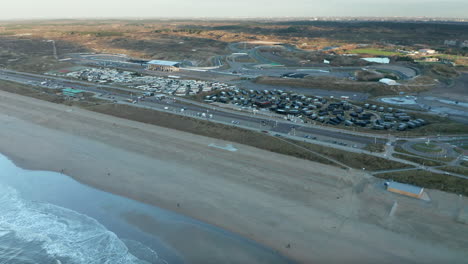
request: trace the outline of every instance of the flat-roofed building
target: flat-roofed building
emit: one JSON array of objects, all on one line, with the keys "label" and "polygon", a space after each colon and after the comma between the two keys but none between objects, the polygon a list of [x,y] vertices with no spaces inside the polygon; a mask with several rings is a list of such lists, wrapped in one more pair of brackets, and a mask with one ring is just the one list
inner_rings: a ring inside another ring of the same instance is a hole
[{"label": "flat-roofed building", "polygon": [[180,63],[180,62],[169,61],[159,60],[152,60],[147,63],[147,68],[148,70],[163,71],[168,72],[179,71]]},{"label": "flat-roofed building", "polygon": [[85,92],[82,90],[75,89],[71,88],[66,88],[62,90],[62,94],[66,96],[73,97],[77,97],[81,94]]},{"label": "flat-roofed building", "polygon": [[385,183],[386,186],[388,191],[408,196],[415,198],[421,198],[423,194],[424,190],[424,188],[408,184],[405,184],[397,182],[390,181]]}]

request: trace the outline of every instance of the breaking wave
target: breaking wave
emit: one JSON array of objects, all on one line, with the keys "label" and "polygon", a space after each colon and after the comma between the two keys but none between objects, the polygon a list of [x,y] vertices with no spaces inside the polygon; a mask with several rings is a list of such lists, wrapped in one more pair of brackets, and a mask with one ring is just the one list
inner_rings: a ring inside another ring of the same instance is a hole
[{"label": "breaking wave", "polygon": [[167,263],[159,258],[155,252],[141,244],[135,242],[127,241],[134,252],[145,252],[144,257],[140,259],[130,253],[128,246],[112,232],[95,220],[87,216],[68,209],[49,204],[25,200],[21,198],[16,190],[10,187],[0,185],[0,263],[51,263],[122,264],[133,263],[137,264],[156,263]]}]

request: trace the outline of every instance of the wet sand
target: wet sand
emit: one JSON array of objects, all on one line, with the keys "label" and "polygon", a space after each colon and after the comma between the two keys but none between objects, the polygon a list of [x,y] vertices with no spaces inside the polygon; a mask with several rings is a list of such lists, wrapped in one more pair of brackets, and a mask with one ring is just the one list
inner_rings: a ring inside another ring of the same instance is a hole
[{"label": "wet sand", "polygon": [[[397,196],[380,189],[377,179],[358,171],[349,171],[236,144],[237,152],[208,147],[212,143],[222,145],[231,143],[122,119],[6,93],[0,91],[0,152],[11,158],[20,166],[30,169],[61,171],[88,185],[187,215],[229,230],[256,241],[302,263],[463,263],[468,256],[468,226],[453,220],[452,199],[459,199],[454,195],[433,191],[441,199],[432,204]],[[142,215],[126,215],[126,220],[147,232],[162,232],[154,221]],[[231,263],[259,263],[256,259],[233,255],[222,245],[216,245],[222,257],[234,258]],[[398,199],[402,212],[389,219],[388,214],[394,199]],[[168,233],[166,238],[174,243],[184,243],[173,238]],[[202,260],[193,252],[196,263]],[[207,258],[203,263],[216,263]],[[406,211],[411,208],[412,215]]]},{"label": "wet sand", "polygon": [[[153,264],[212,263],[246,263],[285,264],[291,262],[275,252],[243,237],[237,235],[230,232],[179,214],[120,196],[101,191],[82,184],[64,174],[46,171],[28,171],[17,167],[9,160],[0,153],[0,190],[8,190],[12,187],[18,198],[26,203],[33,201],[42,205],[49,205],[58,206],[44,215],[55,215],[51,219],[44,217],[38,220],[42,225],[51,227],[48,232],[40,233],[44,241],[59,244],[64,241],[57,240],[57,234],[67,230],[71,235],[67,237],[68,241],[74,241],[75,245],[81,243],[81,249],[74,247],[61,251],[60,258],[80,252],[84,256],[94,256],[97,260],[110,252],[92,252],[93,245],[97,240],[79,238],[87,235],[78,231],[90,228],[95,228],[102,233],[101,237],[113,238],[106,231],[114,233],[118,236],[112,240],[112,245],[107,239],[104,248],[113,252],[112,256],[118,255],[124,258],[128,251],[119,245],[119,241],[125,243],[132,255]],[[15,227],[19,232],[28,227],[20,225],[33,214],[19,208],[18,223]],[[31,252],[35,257],[33,262],[41,264],[48,254],[35,255]],[[73,229],[60,229],[56,227],[58,223],[70,222]],[[86,221],[87,216],[96,220],[104,227],[99,227],[92,221]],[[0,247],[6,243],[0,231]],[[12,201],[17,200],[1,196],[5,194],[0,191],[0,198]],[[40,211],[43,207],[34,204],[34,208]],[[0,251],[0,260],[4,256],[5,252]],[[29,248],[20,247],[25,252],[29,252]],[[19,261],[18,257],[9,261]],[[0,206],[0,210],[8,210]],[[109,262],[117,262],[117,258]]]}]

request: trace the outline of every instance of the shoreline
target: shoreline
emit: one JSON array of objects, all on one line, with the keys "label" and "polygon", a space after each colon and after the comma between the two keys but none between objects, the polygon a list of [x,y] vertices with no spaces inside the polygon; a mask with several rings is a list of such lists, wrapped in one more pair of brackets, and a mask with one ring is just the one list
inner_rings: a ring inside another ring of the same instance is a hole
[{"label": "shoreline", "polygon": [[[266,246],[300,263],[322,262],[333,263],[363,259],[381,263],[439,261],[448,260],[457,263],[468,254],[458,247],[454,249],[443,241],[433,244],[420,238],[418,234],[407,235],[390,230],[380,222],[386,218],[387,206],[394,198],[386,193],[381,193],[373,187],[379,180],[354,170],[347,172],[337,168],[236,144],[237,152],[231,152],[208,147],[212,143],[223,145],[228,142],[113,117],[66,106],[53,104],[0,91],[0,120],[5,126],[0,132],[0,151],[20,167],[35,170],[61,171],[86,185],[186,215],[233,232]],[[374,206],[372,213],[366,211],[369,205]],[[423,219],[430,212],[421,211]],[[467,242],[462,239],[458,243]]]},{"label": "shoreline", "polygon": [[[111,194],[81,183],[67,175],[54,172],[26,170],[16,165],[7,157],[0,153],[0,158],[9,173],[0,175],[0,187],[5,186],[10,187],[18,191],[20,199],[37,202],[43,204],[51,204],[63,210],[71,210],[75,213],[95,220],[107,230],[117,235],[118,240],[126,244],[126,241],[134,241],[141,244],[140,250],[147,248],[156,252],[157,256],[171,264],[184,263],[205,263],[206,256],[214,256],[211,260],[220,264],[225,259],[218,257],[227,252],[238,255],[242,255],[243,259],[234,257],[236,263],[273,263],[284,264],[291,263],[274,251],[250,240],[223,229],[214,226],[176,213],[136,201],[123,196]],[[132,247],[134,253],[139,257],[137,248]],[[65,221],[69,220],[65,215],[61,215]],[[189,238],[197,237],[196,243]],[[34,186],[29,185],[34,182]]]}]

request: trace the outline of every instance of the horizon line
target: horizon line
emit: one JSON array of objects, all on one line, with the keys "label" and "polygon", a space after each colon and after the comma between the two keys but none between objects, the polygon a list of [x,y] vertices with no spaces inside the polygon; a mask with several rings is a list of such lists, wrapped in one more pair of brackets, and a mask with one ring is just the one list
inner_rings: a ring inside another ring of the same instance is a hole
[{"label": "horizon line", "polygon": [[140,17],[128,16],[108,17],[80,16],[74,17],[45,17],[23,18],[20,17],[16,18],[10,18],[4,19],[0,18],[0,21],[35,21],[42,20],[40,21],[57,20],[219,20],[292,20],[309,20],[313,21],[316,20],[339,19],[362,20],[384,20],[388,21],[405,19],[414,21],[423,20],[450,21],[468,22],[468,17],[444,17],[422,16],[305,16],[307,17],[301,16],[226,16],[222,17],[192,16],[176,16]]}]

